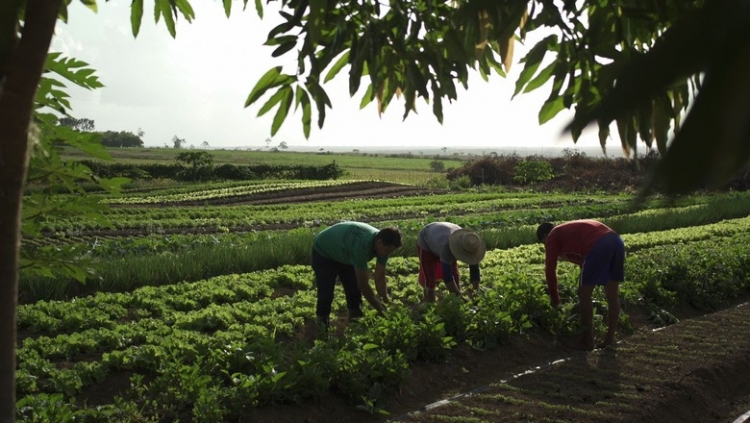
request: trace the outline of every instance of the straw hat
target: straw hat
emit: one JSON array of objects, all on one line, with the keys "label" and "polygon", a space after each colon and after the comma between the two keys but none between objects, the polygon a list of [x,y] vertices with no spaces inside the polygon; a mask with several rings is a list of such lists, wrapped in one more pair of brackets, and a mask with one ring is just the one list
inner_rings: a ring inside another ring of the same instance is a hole
[{"label": "straw hat", "polygon": [[486,251],[486,247],[482,239],[476,233],[466,229],[459,229],[450,234],[448,241],[450,250],[457,259],[467,264],[471,265],[478,264],[484,258]]}]

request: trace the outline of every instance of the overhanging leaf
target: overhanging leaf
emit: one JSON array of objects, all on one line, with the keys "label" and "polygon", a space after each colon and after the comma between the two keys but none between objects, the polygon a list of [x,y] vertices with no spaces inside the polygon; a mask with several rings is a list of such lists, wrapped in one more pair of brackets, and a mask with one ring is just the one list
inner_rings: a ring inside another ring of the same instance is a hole
[{"label": "overhanging leaf", "polygon": [[333,79],[339,72],[349,61],[349,51],[345,51],[334,64],[331,68],[326,75],[324,79],[324,83],[326,83]]},{"label": "overhanging leaf", "polygon": [[325,18],[327,1],[325,0],[309,0],[309,9],[310,7],[309,17],[306,26],[307,31],[309,35],[309,41],[315,45],[320,38],[324,23]]},{"label": "overhanging leaf", "polygon": [[624,67],[618,73],[615,85],[598,106],[586,114],[577,115],[569,126],[583,126],[594,120],[602,120],[610,122],[627,111],[631,111],[660,93],[664,92],[668,86],[677,80],[685,78],[702,70],[707,65],[713,49],[711,38],[706,36],[724,25],[723,13],[718,13],[715,7],[708,7],[703,10],[690,14],[667,30],[648,53],[638,56]]},{"label": "overhanging leaf", "polygon": [[294,41],[290,41],[280,45],[280,46],[275,49],[272,53],[272,57],[279,57],[283,55],[294,48],[296,45],[296,40]]},{"label": "overhanging leaf", "polygon": [[293,89],[289,86],[284,86],[279,89],[279,93],[281,93],[280,103],[272,123],[271,136],[275,135],[278,131],[285,120],[287,116],[291,106],[293,99]]},{"label": "overhanging leaf", "polygon": [[606,142],[610,134],[609,123],[599,122],[598,138],[599,138],[600,145],[602,149],[606,155]]},{"label": "overhanging leaf", "polygon": [[282,84],[286,79],[281,74],[282,66],[277,66],[268,70],[258,81],[251,91],[245,103],[245,107],[247,107],[259,99],[269,89]]},{"label": "overhanging leaf", "polygon": [[311,127],[311,103],[307,92],[300,87],[297,92],[297,101],[301,104],[303,116],[302,117],[303,132],[306,139],[309,138]]},{"label": "overhanging leaf", "polygon": [[287,89],[292,89],[288,86],[283,86],[278,89],[261,108],[258,112],[257,116],[259,117],[262,116],[268,112],[275,106],[285,98]]},{"label": "overhanging leaf", "polygon": [[176,30],[172,7],[169,0],[155,0],[155,21],[158,23],[160,15],[164,18],[165,23],[171,36],[174,38],[176,37]]},{"label": "overhanging leaf", "polygon": [[85,6],[90,9],[94,12],[97,13],[98,11],[96,0],[81,0],[81,3]]},{"label": "overhanging leaf", "polygon": [[185,19],[190,22],[195,19],[195,13],[190,3],[186,0],[173,0],[176,10],[180,11]]},{"label": "overhanging leaf", "polygon": [[702,89],[687,116],[681,129],[675,137],[649,183],[646,192],[664,183],[665,188],[671,192],[681,192],[703,183],[716,187],[725,182],[747,163],[750,156],[750,78],[750,34],[738,49],[713,63],[705,78]]},{"label": "overhanging leaf", "polygon": [[330,108],[331,104],[330,100],[327,94],[323,88],[314,80],[310,81],[307,81],[306,86],[307,90],[311,95],[315,102],[318,113],[318,127],[321,129],[325,121],[326,107]]},{"label": "overhanging leaf", "polygon": [[537,76],[528,83],[525,88],[523,92],[526,93],[530,92],[540,87],[546,83],[550,79],[554,72],[557,62],[552,62],[541,71],[537,75]]},{"label": "overhanging leaf", "polygon": [[372,84],[369,84],[366,91],[361,100],[360,105],[360,109],[364,108],[371,103],[374,99],[373,91],[373,87]]},{"label": "overhanging leaf", "polygon": [[557,43],[557,35],[550,35],[535,45],[521,61],[525,63],[524,68],[518,78],[513,96],[514,97],[521,92],[528,82],[536,72],[551,44]]},{"label": "overhanging leaf", "polygon": [[142,20],[143,10],[143,0],[133,0],[131,4],[131,16],[130,16],[132,32],[136,38],[139,33],[139,31]]},{"label": "overhanging leaf", "polygon": [[555,97],[555,98],[547,100],[543,105],[539,113],[538,118],[540,125],[545,123],[553,118],[561,111],[565,109],[564,101],[564,97]]}]

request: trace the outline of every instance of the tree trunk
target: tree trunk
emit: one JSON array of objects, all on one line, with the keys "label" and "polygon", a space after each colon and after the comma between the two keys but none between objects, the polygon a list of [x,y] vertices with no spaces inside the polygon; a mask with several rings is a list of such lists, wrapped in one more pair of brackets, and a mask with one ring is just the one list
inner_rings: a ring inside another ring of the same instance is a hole
[{"label": "tree trunk", "polygon": [[0,422],[13,422],[15,418],[16,318],[18,286],[19,256],[21,233],[21,205],[28,164],[28,134],[36,92],[43,71],[47,53],[53,35],[61,0],[27,0],[25,20],[20,41],[8,64],[6,78],[0,84]]}]

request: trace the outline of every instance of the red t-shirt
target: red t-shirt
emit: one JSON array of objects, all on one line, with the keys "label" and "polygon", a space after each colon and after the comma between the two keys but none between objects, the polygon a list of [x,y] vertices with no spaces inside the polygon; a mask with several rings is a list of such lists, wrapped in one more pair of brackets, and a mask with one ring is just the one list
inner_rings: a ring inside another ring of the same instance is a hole
[{"label": "red t-shirt", "polygon": [[558,284],[556,272],[557,261],[562,260],[574,263],[581,266],[586,256],[601,237],[614,231],[602,223],[594,220],[576,220],[557,225],[550,231],[545,241],[545,248],[546,252],[545,267],[546,280],[551,295],[555,302],[559,302]]}]

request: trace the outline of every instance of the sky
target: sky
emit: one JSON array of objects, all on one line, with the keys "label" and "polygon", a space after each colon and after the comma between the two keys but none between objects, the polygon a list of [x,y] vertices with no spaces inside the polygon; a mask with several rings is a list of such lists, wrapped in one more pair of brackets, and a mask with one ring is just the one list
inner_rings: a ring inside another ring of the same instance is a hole
[{"label": "sky", "polygon": [[[450,104],[444,101],[444,117],[442,126],[432,114],[431,105],[417,100],[417,111],[403,121],[403,104],[393,100],[384,114],[379,117],[374,102],[360,110],[359,104],[366,87],[365,82],[353,99],[349,97],[346,69],[325,85],[333,106],[327,113],[323,129],[317,127],[315,113],[309,140],[303,136],[300,111],[290,114],[277,134],[271,137],[271,123],[276,109],[259,118],[257,114],[267,96],[258,104],[245,108],[244,103],[257,80],[272,66],[285,65],[284,72],[292,73],[295,67],[271,56],[273,47],[263,45],[269,31],[281,18],[267,5],[263,21],[257,15],[251,1],[243,12],[242,1],[235,1],[231,17],[226,18],[220,0],[203,0],[191,2],[197,17],[192,23],[178,20],[176,39],[170,36],[163,21],[154,24],[152,11],[146,9],[138,38],[133,37],[130,26],[130,1],[99,2],[98,14],[75,2],[70,5],[68,23],[58,22],[51,49],[87,62],[94,68],[105,87],[91,91],[68,84],[73,117],[94,119],[97,131],[144,131],[144,145],[156,147],[171,146],[173,135],[185,139],[187,146],[199,147],[205,140],[211,148],[266,148],[269,137],[273,148],[283,141],[292,149],[339,149],[398,148],[416,151],[420,149],[461,148],[483,149],[538,148],[542,151],[561,151],[565,148],[593,148],[599,145],[595,127],[588,128],[576,144],[562,130],[572,117],[572,112],[564,111],[544,125],[539,125],[536,114],[550,91],[544,87],[511,99],[526,46],[516,43],[514,61],[507,79],[494,75],[487,83],[476,73],[470,77],[468,90],[459,89],[458,100]],[[609,154],[620,154],[619,139],[611,139],[607,144]]]}]

